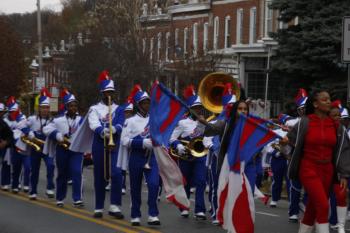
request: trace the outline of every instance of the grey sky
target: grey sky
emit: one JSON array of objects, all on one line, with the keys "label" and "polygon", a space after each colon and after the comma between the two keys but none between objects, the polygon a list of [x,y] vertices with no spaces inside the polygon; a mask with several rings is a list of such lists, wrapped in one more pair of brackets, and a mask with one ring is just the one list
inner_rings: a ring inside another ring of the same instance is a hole
[{"label": "grey sky", "polygon": [[[3,13],[7,14],[12,13],[19,13],[30,12],[35,11],[37,6],[36,5],[37,0],[0,0],[0,12]],[[40,0],[42,9],[47,8],[57,11],[61,10],[61,5],[60,0]]]}]

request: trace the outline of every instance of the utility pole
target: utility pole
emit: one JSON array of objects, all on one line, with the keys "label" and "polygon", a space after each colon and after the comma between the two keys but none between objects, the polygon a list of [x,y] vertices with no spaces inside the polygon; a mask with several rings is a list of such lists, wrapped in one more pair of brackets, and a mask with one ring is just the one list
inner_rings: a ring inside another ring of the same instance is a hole
[{"label": "utility pole", "polygon": [[39,70],[39,77],[42,78],[43,78],[43,60],[42,55],[43,57],[42,44],[42,36],[41,17],[40,0],[37,0],[37,24],[38,42],[38,52]]}]

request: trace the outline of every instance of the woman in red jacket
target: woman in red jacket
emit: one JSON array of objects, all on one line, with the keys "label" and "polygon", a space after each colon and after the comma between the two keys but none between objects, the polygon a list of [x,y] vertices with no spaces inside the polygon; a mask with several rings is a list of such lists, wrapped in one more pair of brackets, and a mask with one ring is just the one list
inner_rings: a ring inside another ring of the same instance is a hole
[{"label": "woman in red jacket", "polygon": [[291,144],[295,146],[291,161],[288,170],[289,177],[292,179],[299,179],[304,187],[309,196],[303,220],[300,225],[299,233],[307,233],[311,232],[315,224],[317,233],[329,233],[328,212],[329,214],[329,194],[335,177],[339,177],[340,189],[346,189],[347,185],[346,177],[348,177],[350,173],[348,166],[342,166],[347,164],[346,157],[346,153],[349,153],[349,145],[348,140],[344,140],[344,135],[343,130],[336,121],[329,117],[329,113],[331,108],[331,101],[328,92],[324,91],[317,91],[311,95],[306,104],[306,114],[287,136]]}]

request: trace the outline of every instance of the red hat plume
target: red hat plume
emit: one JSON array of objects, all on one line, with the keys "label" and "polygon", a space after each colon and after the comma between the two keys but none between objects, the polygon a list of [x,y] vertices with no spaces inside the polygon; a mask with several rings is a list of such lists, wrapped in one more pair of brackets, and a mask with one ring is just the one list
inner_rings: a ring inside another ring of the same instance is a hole
[{"label": "red hat plume", "polygon": [[138,84],[136,84],[133,88],[129,95],[128,100],[128,102],[131,101],[130,103],[134,102],[134,97],[136,94],[137,93],[140,91],[142,91],[142,89],[140,85]]},{"label": "red hat plume", "polygon": [[46,87],[43,87],[40,92],[41,97],[42,96],[46,96],[51,98],[51,94]]},{"label": "red hat plume", "polygon": [[16,100],[14,96],[10,96],[7,101],[6,103],[8,107],[10,104],[17,102],[16,101]]},{"label": "red hat plume", "polygon": [[99,83],[100,83],[105,80],[110,80],[109,73],[107,70],[105,70],[101,72],[97,81]]},{"label": "red hat plume", "polygon": [[190,97],[195,95],[196,94],[194,85],[190,85],[186,87],[183,93],[183,94],[186,99]]},{"label": "red hat plume", "polygon": [[342,107],[341,102],[340,100],[337,100],[333,101],[331,105],[333,106],[331,107],[337,108],[341,108]]},{"label": "red hat plume", "polygon": [[232,83],[226,83],[224,87],[224,90],[222,95],[224,96],[227,95],[232,95],[233,93],[232,87]]},{"label": "red hat plume", "polygon": [[63,98],[65,97],[63,96],[69,95],[67,94],[71,94],[70,93],[67,88],[64,88],[60,93],[60,97]]}]

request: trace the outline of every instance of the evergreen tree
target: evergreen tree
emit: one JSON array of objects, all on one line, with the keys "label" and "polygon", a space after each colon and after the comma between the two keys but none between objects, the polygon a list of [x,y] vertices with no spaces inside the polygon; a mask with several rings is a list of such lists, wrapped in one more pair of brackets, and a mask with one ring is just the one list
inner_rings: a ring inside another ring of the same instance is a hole
[{"label": "evergreen tree", "polygon": [[279,10],[280,14],[279,20],[287,24],[288,27],[278,30],[278,32],[272,35],[279,43],[279,49],[272,65],[273,72],[279,76],[287,78],[287,83],[298,83],[298,85],[307,87],[311,86],[328,84],[336,82],[346,84],[346,67],[341,62],[341,52],[342,20],[343,16],[350,15],[350,7],[349,0],[273,0],[271,8]]}]

